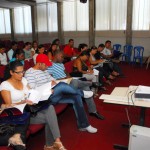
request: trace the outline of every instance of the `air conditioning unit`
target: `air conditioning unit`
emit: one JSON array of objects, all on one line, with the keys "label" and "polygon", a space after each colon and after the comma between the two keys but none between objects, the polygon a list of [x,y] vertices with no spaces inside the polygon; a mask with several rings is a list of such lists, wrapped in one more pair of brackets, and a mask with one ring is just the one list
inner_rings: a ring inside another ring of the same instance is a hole
[{"label": "air conditioning unit", "polygon": [[130,129],[129,145],[129,146],[128,150],[150,150],[150,128],[140,126],[134,125],[132,125]]}]

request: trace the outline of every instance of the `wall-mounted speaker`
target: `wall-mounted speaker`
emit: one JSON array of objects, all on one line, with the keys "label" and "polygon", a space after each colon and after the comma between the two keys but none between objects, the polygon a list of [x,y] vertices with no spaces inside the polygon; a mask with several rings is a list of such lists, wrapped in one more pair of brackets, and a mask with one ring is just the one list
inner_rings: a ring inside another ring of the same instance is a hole
[{"label": "wall-mounted speaker", "polygon": [[86,3],[88,1],[86,0],[80,0],[81,3]]}]

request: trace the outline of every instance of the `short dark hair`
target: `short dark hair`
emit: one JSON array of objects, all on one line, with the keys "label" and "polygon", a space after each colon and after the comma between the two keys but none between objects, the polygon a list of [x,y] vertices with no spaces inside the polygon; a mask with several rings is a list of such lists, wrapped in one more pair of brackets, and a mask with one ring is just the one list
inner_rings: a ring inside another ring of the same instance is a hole
[{"label": "short dark hair", "polygon": [[80,53],[82,48],[83,50],[83,48],[88,46],[88,45],[84,43],[80,43],[82,44],[79,44],[78,49],[78,50]]},{"label": "short dark hair", "polygon": [[56,44],[58,40],[59,42],[60,40],[58,38],[56,39],[54,39],[52,43],[52,44]]},{"label": "short dark hair", "polygon": [[13,46],[19,44],[15,41],[12,41],[11,44]]},{"label": "short dark hair", "polygon": [[5,48],[4,44],[0,44],[0,49],[3,48]]},{"label": "short dark hair", "polygon": [[109,40],[108,39],[105,43],[105,44],[110,43],[112,42]]},{"label": "short dark hair", "polygon": [[101,44],[100,43],[98,47],[102,47],[102,48],[106,46],[102,43]]},{"label": "short dark hair", "polygon": [[92,46],[91,49],[92,50],[93,49],[97,49],[97,47],[96,46]]},{"label": "short dark hair", "polygon": [[16,58],[16,56],[21,54],[25,54],[25,52],[21,49],[17,49],[14,53],[12,57],[12,58]]},{"label": "short dark hair", "polygon": [[30,42],[26,42],[25,45],[25,46],[30,45],[32,44]]},{"label": "short dark hair", "polygon": [[69,42],[74,41],[73,39],[69,39]]},{"label": "short dark hair", "polygon": [[44,47],[43,43],[42,45],[41,43],[38,47],[38,49],[40,49]]}]

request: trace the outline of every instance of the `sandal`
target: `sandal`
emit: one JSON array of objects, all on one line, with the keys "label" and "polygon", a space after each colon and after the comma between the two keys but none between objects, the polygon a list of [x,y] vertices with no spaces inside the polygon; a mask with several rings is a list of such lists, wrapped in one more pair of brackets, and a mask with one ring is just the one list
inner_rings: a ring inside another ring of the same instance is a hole
[{"label": "sandal", "polygon": [[54,142],[53,146],[54,150],[67,150],[63,145],[61,142]]},{"label": "sandal", "polygon": [[26,149],[25,145],[22,140],[20,136],[22,135],[19,134],[14,134],[13,136],[9,138],[8,142],[8,146],[11,146],[9,145],[14,146],[12,147],[16,150],[25,150]]},{"label": "sandal", "polygon": [[13,146],[17,145],[21,145],[25,147],[25,145],[22,140],[20,136],[22,135],[19,134],[14,134],[13,136],[9,138],[8,143],[8,145],[15,145]]},{"label": "sandal", "polygon": [[53,146],[46,146],[45,144],[44,149],[45,150],[55,150]]}]

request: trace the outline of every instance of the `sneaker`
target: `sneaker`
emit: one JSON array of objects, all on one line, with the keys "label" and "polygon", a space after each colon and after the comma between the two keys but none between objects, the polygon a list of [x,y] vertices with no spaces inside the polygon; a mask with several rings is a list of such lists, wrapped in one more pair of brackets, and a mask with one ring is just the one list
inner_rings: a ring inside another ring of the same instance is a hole
[{"label": "sneaker", "polygon": [[93,92],[91,91],[85,91],[83,90],[84,97],[83,95],[84,98],[89,98],[93,96]]},{"label": "sneaker", "polygon": [[83,131],[88,131],[90,133],[96,133],[97,131],[98,130],[90,125],[89,126],[85,128],[81,128],[78,130]]}]

